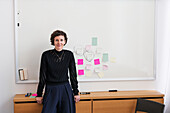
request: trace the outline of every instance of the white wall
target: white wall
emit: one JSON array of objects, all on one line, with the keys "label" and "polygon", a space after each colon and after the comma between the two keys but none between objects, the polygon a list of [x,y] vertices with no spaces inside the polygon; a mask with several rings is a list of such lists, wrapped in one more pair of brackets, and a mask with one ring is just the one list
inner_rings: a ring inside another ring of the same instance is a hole
[{"label": "white wall", "polygon": [[169,16],[170,10],[170,1],[168,0],[157,0],[156,11],[156,20],[157,24],[156,28],[157,46],[157,78],[156,83],[157,90],[164,94],[165,94],[165,113],[170,113],[170,14]]},{"label": "white wall", "polygon": [[12,0],[1,0],[0,3],[0,40],[0,53],[1,51],[0,58],[0,95],[0,101],[1,99],[0,106],[0,113],[11,113],[13,109],[12,105],[13,91],[14,90],[12,86],[14,83],[14,56],[13,39],[13,23],[12,4]]},{"label": "white wall", "polygon": [[23,93],[33,91],[35,91],[35,84],[31,85],[21,85],[15,84],[15,73],[14,54],[14,24],[13,5],[13,0],[0,0],[0,40],[0,80],[0,101],[1,99],[0,106],[0,113],[12,113],[13,111],[13,98],[16,93]]},{"label": "white wall", "polygon": [[[0,16],[1,14],[0,21],[0,53],[1,51],[0,60],[0,93],[0,101],[1,99],[0,106],[0,113],[12,113],[13,111],[13,104],[12,99],[14,95],[18,93],[35,92],[37,84],[15,84],[15,77],[14,48],[14,25],[13,4],[13,0],[0,0]],[[159,87],[156,87],[159,80],[155,81],[124,81],[104,82],[97,82],[91,83],[93,82],[87,83],[88,82],[82,83],[80,83],[80,89],[81,91],[100,90],[105,90],[115,88],[119,90],[140,90],[145,89],[143,90],[157,89],[164,88],[164,86],[160,87],[162,85],[160,84],[158,85]],[[158,57],[159,58],[158,62],[161,66],[158,66],[158,71],[159,73],[157,78],[162,79],[160,78],[166,74],[164,72],[163,74],[163,69],[160,73],[159,68],[161,68],[162,69],[167,66],[160,63],[164,61],[164,60],[160,54]],[[158,53],[161,53],[164,48],[162,47],[164,42],[159,38],[160,43],[161,43],[158,49]],[[158,27],[164,28],[162,27],[165,27],[159,24],[158,24],[157,28]],[[161,33],[157,36],[162,37]],[[160,81],[164,81],[163,79]],[[163,11],[165,10],[160,10]],[[163,20],[158,20],[161,21]]]},{"label": "white wall", "polygon": [[168,63],[169,63],[168,61],[170,53],[170,21],[170,17],[169,13],[170,9],[170,4],[169,0],[158,0],[157,3],[156,7],[157,7],[156,19],[157,25],[156,23],[156,28],[157,46],[157,77],[157,81],[159,81],[158,85],[157,83],[157,88],[162,92],[164,92],[166,88],[165,86],[167,82],[167,77]]}]

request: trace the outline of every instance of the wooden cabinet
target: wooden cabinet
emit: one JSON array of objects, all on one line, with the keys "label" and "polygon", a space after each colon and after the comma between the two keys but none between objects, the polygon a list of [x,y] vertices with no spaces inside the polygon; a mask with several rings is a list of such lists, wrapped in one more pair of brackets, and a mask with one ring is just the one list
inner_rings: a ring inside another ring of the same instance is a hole
[{"label": "wooden cabinet", "polygon": [[[163,96],[164,98],[164,95],[156,91],[152,91],[148,90],[150,91],[127,91],[109,92],[91,92],[90,94],[84,95],[80,95],[80,102],[76,103],[76,113],[134,113],[135,111],[136,106],[137,98],[142,98],[158,102],[163,103],[164,101]],[[35,98],[24,97],[24,95],[22,94],[16,94],[14,98],[14,113],[41,113],[42,107],[43,106],[36,103]]]}]

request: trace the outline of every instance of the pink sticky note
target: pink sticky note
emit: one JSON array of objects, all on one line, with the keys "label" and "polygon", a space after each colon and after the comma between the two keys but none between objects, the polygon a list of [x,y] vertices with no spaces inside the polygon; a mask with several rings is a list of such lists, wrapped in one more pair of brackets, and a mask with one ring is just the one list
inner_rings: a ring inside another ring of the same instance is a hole
[{"label": "pink sticky note", "polygon": [[85,49],[87,50],[85,51],[89,51],[91,49],[91,45],[86,45]]},{"label": "pink sticky note", "polygon": [[108,65],[103,65],[103,70],[107,70],[108,69]]},{"label": "pink sticky note", "polygon": [[32,94],[32,96],[37,96],[37,94]]},{"label": "pink sticky note", "polygon": [[78,59],[78,65],[83,65],[83,59]]},{"label": "pink sticky note", "polygon": [[78,75],[84,75],[84,70],[82,69],[83,70],[78,70]]},{"label": "pink sticky note", "polygon": [[92,69],[92,65],[90,64],[86,64],[86,68],[87,70],[91,70]]},{"label": "pink sticky note", "polygon": [[99,65],[100,64],[100,60],[99,59],[95,59],[94,62],[95,65]]}]

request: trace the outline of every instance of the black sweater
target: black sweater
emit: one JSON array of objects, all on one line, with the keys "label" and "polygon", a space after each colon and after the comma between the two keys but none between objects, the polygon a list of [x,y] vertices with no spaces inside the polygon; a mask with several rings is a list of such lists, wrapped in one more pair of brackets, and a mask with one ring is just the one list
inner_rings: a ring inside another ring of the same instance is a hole
[{"label": "black sweater", "polygon": [[68,50],[56,51],[58,50],[53,49],[51,50],[50,50],[43,52],[41,59],[40,72],[39,82],[37,92],[37,97],[41,97],[44,87],[45,84],[56,85],[61,83],[68,82],[69,77],[68,76],[68,68],[70,73],[70,78],[71,84],[73,91],[74,95],[78,95],[79,90],[78,89],[77,75],[76,71],[75,60],[72,52]]}]

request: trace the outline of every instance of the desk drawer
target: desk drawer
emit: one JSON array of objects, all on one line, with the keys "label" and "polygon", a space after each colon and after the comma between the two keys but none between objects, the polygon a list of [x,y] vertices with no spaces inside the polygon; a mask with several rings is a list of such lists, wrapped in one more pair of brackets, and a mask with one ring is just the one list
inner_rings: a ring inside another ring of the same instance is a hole
[{"label": "desk drawer", "polygon": [[[40,105],[34,102],[32,103],[27,103],[25,102],[21,103],[23,102],[16,103],[18,102],[14,103],[14,113],[41,113],[43,105],[42,104]],[[91,101],[81,101],[77,103],[76,104],[76,113],[91,113],[92,109],[91,108]]]},{"label": "desk drawer", "polygon": [[14,103],[14,113],[41,113],[43,105],[41,104],[42,105],[35,103]]},{"label": "desk drawer", "polygon": [[76,103],[76,113],[92,113],[91,110],[92,112],[91,101],[78,101],[80,102]]},{"label": "desk drawer", "polygon": [[135,111],[136,104],[136,100],[134,99],[130,99],[132,100],[101,100],[93,101],[93,113],[134,113]]}]

